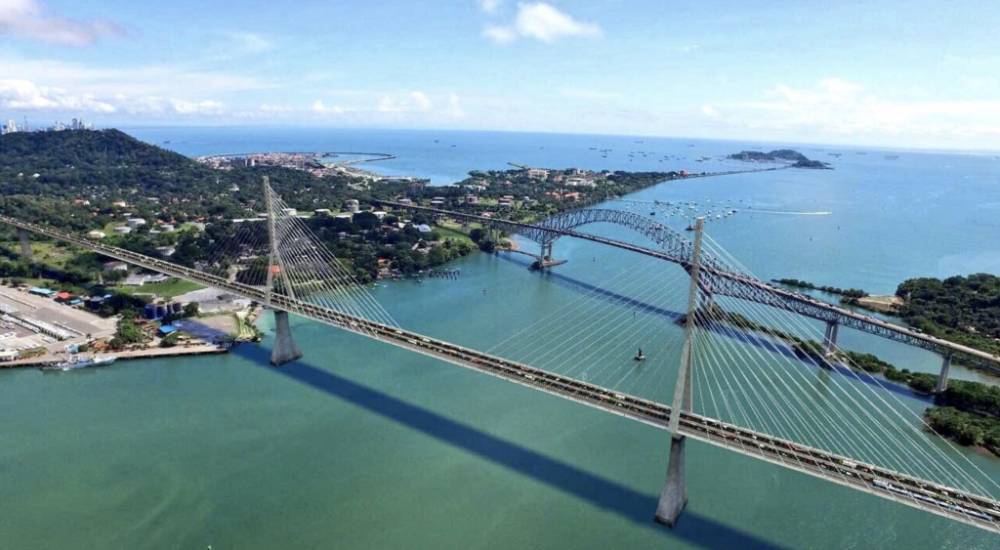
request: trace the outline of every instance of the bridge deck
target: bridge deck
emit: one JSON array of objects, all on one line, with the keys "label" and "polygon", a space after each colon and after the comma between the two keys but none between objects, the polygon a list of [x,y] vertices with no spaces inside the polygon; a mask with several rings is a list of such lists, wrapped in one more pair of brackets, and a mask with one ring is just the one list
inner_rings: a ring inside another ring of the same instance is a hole
[{"label": "bridge deck", "polygon": [[[263,289],[225,280],[216,276],[123,249],[88,240],[1,215],[0,222],[82,247],[98,253],[172,276],[220,289],[351,332],[586,405],[667,431],[672,410],[668,406],[528,366],[413,332],[348,315],[329,308],[280,295],[272,295],[269,303]],[[849,459],[849,458],[688,412],[682,412],[679,433],[704,442],[958,521],[1000,533],[1000,503],[987,497],[973,494]]]}]

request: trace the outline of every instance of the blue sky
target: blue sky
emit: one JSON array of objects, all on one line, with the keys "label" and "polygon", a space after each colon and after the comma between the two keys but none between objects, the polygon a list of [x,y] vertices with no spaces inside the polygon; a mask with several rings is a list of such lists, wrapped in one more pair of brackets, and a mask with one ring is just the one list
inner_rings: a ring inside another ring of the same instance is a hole
[{"label": "blue sky", "polygon": [[235,2],[231,1],[0,0],[0,119],[27,117],[38,125],[77,115],[101,125],[306,125],[340,127],[448,128],[601,133],[820,142],[959,149],[1000,149],[1000,13],[994,1],[795,2],[634,0],[521,2],[505,0]]}]

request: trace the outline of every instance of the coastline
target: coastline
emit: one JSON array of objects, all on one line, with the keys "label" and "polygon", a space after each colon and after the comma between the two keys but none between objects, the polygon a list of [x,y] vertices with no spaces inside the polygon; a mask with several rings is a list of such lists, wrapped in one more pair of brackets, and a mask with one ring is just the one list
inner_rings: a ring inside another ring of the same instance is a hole
[{"label": "coastline", "polygon": [[[213,344],[193,344],[185,346],[183,345],[166,348],[161,347],[137,350],[128,350],[117,352],[98,354],[103,357],[113,357],[118,361],[129,361],[141,359],[190,356],[195,355],[221,354],[229,351],[229,346],[225,346]],[[58,363],[67,358],[48,355],[0,363],[0,369],[35,368]],[[80,354],[81,357],[89,358],[95,355],[94,354]]]}]

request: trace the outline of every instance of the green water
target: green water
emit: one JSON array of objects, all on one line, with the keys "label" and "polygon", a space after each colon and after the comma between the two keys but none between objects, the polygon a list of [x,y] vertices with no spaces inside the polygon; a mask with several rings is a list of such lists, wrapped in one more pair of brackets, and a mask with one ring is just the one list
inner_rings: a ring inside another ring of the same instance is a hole
[{"label": "green water", "polygon": [[[33,370],[0,371],[0,550],[30,548],[502,548],[748,547],[969,549],[997,547],[996,535],[696,442],[687,447],[689,504],[677,528],[663,529],[651,520],[665,472],[668,440],[662,431],[300,319],[295,321],[295,336],[306,355],[303,361],[276,370],[268,365],[270,317],[263,318],[267,339],[223,356],[121,363],[98,370],[49,375]],[[707,231],[763,278],[790,277],[890,293],[904,277],[1000,270],[997,215],[1000,210],[1000,166],[993,158],[905,153],[896,161],[846,151],[834,171],[794,171],[675,182],[642,192],[641,199],[739,201],[774,210],[833,212],[828,216],[740,215]],[[611,290],[626,292],[644,278],[663,282],[663,292],[643,298],[671,311],[682,305],[667,268],[589,243],[560,239],[555,254],[570,261],[544,277],[506,259],[480,254],[457,262],[461,279],[379,285],[377,297],[406,328],[487,350],[626,268],[637,275]],[[692,168],[691,157],[729,153],[758,144],[647,139],[644,148],[689,157],[671,165],[627,159],[632,137],[453,133],[435,144],[432,133],[174,129],[145,132],[157,144],[168,138],[187,155],[266,150],[388,150],[401,156],[382,165],[449,181],[474,168],[501,168],[511,160],[533,165],[625,169]],[[628,390],[669,401],[676,363],[678,330],[667,318],[648,316],[637,334],[650,356],[643,368],[663,371]],[[938,356],[845,329],[840,342],[853,349],[874,352],[910,370],[936,371]],[[633,369],[631,343],[568,367],[587,376],[605,375],[594,365]],[[967,453],[989,475],[1000,479],[1000,460]],[[594,232],[635,241],[637,237],[615,227],[589,227]],[[927,404],[909,398],[905,405],[918,412]],[[614,147],[609,159],[589,147]],[[979,378],[976,373],[954,368],[956,377]],[[714,160],[703,169],[734,168]],[[812,373],[818,386],[829,382],[825,375]]]},{"label": "green water", "polygon": [[[54,375],[32,370],[0,372],[0,397],[6,423],[0,443],[0,546],[6,548],[293,548],[743,547],[762,546],[836,548],[887,546],[921,548],[986,548],[997,541],[981,531],[695,442],[689,444],[689,505],[677,529],[670,531],[651,522],[666,463],[667,438],[665,432],[299,319],[293,327],[306,359],[278,370],[266,365],[270,339],[226,356],[120,363],[105,369]],[[481,254],[461,262],[463,280],[400,284],[377,289],[381,302],[395,301],[394,313],[404,325],[472,344],[494,342],[550,294],[573,291],[538,279],[510,261]],[[449,307],[472,301],[477,315],[449,314]]]}]

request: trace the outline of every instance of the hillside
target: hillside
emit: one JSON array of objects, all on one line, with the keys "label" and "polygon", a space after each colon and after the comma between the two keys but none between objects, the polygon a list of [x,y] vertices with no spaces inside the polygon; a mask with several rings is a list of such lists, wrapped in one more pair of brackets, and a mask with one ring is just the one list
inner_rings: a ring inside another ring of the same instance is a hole
[{"label": "hillside", "polygon": [[313,209],[316,204],[340,205],[347,190],[347,181],[339,178],[324,178],[322,186],[319,179],[305,172],[275,167],[249,168],[220,171],[204,166],[185,156],[140,141],[118,130],[16,133],[0,136],[0,210],[11,215],[34,219],[44,219],[54,224],[78,229],[100,227],[113,212],[115,203],[125,201],[133,213],[145,217],[158,217],[178,222],[210,217],[235,218],[251,214],[261,208],[259,188],[262,175],[270,174],[273,188],[292,206]]}]

